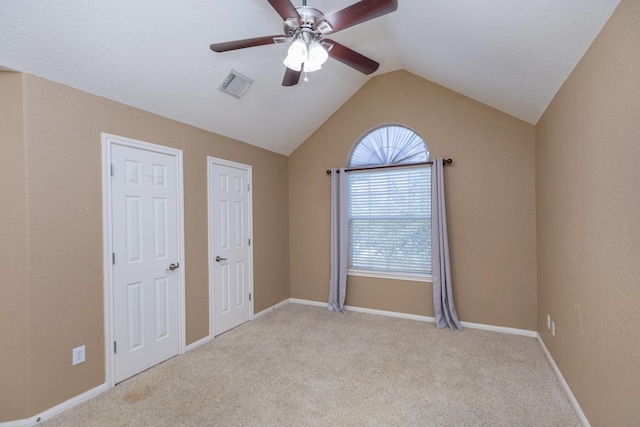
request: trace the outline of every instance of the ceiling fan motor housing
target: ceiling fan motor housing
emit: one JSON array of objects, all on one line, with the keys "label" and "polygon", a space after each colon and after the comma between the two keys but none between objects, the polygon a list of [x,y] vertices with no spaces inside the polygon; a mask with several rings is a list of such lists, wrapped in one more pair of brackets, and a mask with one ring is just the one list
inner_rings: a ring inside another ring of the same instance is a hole
[{"label": "ceiling fan motor housing", "polygon": [[296,7],[301,19],[293,18],[287,18],[284,22],[284,31],[288,39],[295,39],[301,36],[307,43],[314,40],[317,41],[321,40],[325,32],[330,31],[331,27],[325,19],[325,17],[323,13],[317,9],[305,6]]}]

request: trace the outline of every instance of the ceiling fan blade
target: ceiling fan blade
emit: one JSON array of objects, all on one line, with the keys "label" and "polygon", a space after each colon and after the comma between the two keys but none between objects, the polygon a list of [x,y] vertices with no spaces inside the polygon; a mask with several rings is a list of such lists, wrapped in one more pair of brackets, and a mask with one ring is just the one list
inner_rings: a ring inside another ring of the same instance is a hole
[{"label": "ceiling fan blade", "polygon": [[325,21],[329,23],[332,29],[324,34],[334,33],[384,15],[397,10],[398,4],[398,0],[362,0],[346,8],[325,17]]},{"label": "ceiling fan blade", "polygon": [[295,18],[299,20],[301,18],[298,12],[295,7],[290,0],[267,0],[271,5],[282,18],[284,21],[288,18]]},{"label": "ceiling fan blade", "polygon": [[282,84],[282,86],[293,86],[298,84],[302,71],[296,71],[291,69],[287,67],[285,73]]},{"label": "ceiling fan blade", "polygon": [[321,42],[324,44],[329,44],[334,45],[328,51],[329,56],[367,75],[373,73],[378,69],[379,63],[351,49],[332,40],[325,39]]},{"label": "ceiling fan blade", "polygon": [[210,45],[210,49],[215,52],[224,52],[239,49],[264,45],[276,43],[276,39],[280,40],[286,37],[283,35],[274,35],[272,36],[268,36],[246,39],[226,42],[220,43],[215,43]]}]

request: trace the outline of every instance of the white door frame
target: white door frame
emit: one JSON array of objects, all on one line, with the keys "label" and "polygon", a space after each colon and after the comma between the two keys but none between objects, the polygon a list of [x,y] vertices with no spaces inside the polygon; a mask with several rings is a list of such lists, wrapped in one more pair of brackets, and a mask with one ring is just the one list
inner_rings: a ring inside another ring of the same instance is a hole
[{"label": "white door frame", "polygon": [[112,255],[113,251],[112,232],[112,219],[111,210],[112,206],[111,193],[111,146],[117,145],[165,154],[175,157],[176,161],[177,214],[178,227],[177,252],[180,265],[177,274],[178,298],[178,311],[179,355],[185,352],[186,331],[185,310],[185,285],[184,228],[184,198],[183,175],[183,154],[182,150],[110,134],[102,133],[102,181],[103,203],[103,247],[104,303],[105,351],[105,382],[108,388],[112,388],[114,384],[114,367],[113,344],[114,340],[113,283],[113,274]]},{"label": "white door frame", "polygon": [[250,322],[254,317],[254,302],[255,298],[254,289],[253,252],[253,208],[252,197],[253,193],[252,174],[252,166],[223,159],[207,156],[207,176],[208,222],[208,252],[209,282],[209,317],[210,329],[209,338],[214,339],[214,273],[211,267],[214,256],[214,237],[212,223],[212,203],[213,203],[211,182],[213,178],[213,165],[219,165],[241,169],[247,171],[248,183],[251,189],[248,194],[248,230],[251,243],[249,247],[249,292],[251,293],[250,310]]}]

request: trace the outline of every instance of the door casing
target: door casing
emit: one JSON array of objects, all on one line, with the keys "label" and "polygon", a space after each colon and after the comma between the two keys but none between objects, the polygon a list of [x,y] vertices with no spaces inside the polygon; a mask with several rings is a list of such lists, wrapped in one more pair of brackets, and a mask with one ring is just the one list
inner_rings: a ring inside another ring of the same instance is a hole
[{"label": "door casing", "polygon": [[182,150],[110,134],[102,133],[102,173],[103,211],[103,265],[104,287],[105,367],[105,382],[108,388],[114,387],[114,367],[113,344],[114,340],[113,283],[112,255],[113,251],[112,231],[111,198],[111,145],[119,145],[131,148],[152,151],[172,156],[176,159],[177,216],[178,228],[177,251],[180,267],[177,272],[178,300],[178,312],[179,354],[185,353],[186,344],[185,291],[185,274],[184,239],[184,206],[183,155]]}]

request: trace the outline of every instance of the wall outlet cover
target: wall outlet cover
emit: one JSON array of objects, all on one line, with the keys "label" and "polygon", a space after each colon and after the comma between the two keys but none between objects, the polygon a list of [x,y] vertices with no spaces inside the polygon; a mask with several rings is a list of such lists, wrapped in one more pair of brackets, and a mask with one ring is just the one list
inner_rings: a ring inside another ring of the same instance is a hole
[{"label": "wall outlet cover", "polygon": [[547,329],[550,330],[551,328],[551,318],[550,314],[547,314]]},{"label": "wall outlet cover", "polygon": [[74,366],[81,363],[85,362],[85,346],[83,345],[84,346],[77,347],[72,350],[72,365]]}]

